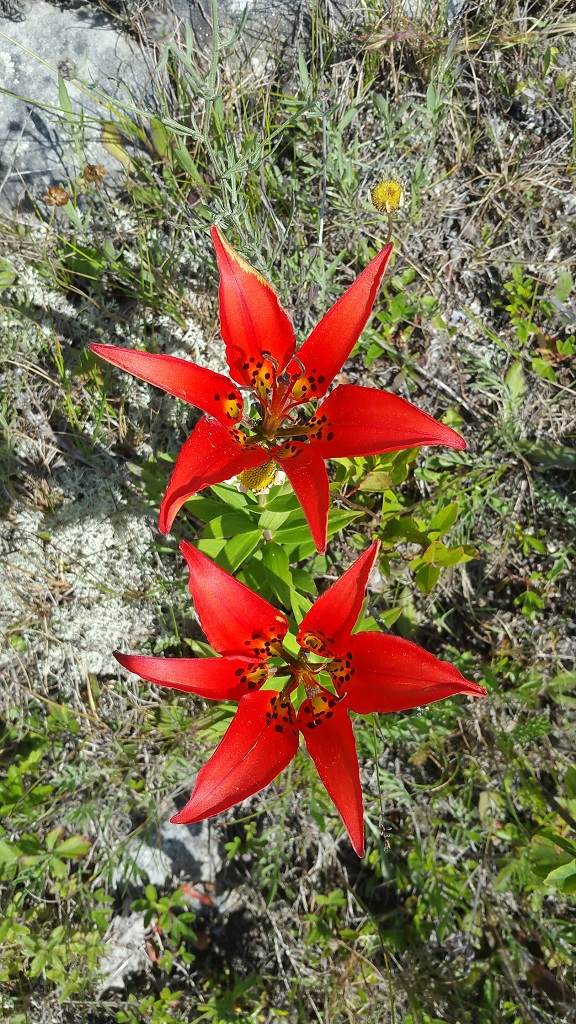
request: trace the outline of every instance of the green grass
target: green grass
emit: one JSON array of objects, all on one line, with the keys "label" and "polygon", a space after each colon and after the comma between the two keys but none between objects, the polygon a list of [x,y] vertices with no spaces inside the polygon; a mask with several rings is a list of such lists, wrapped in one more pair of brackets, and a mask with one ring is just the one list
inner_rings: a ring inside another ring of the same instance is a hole
[{"label": "green grass", "polygon": [[[271,1022],[477,1024],[572,1021],[575,989],[576,759],[574,740],[574,471],[573,427],[575,328],[571,211],[575,152],[573,17],[568,3],[495,4],[485,0],[449,26],[444,4],[391,7],[365,3],[352,24],[334,30],[316,2],[298,53],[260,73],[242,62],[241,40],[213,38],[212,54],[200,55],[186,36],[166,50],[154,86],[154,108],[101,96],[104,139],[122,188],[85,181],[82,132],[66,97],[79,83],[60,82],[61,128],[76,138],[78,162],[63,208],[47,208],[37,195],[35,219],[5,222],[0,267],[3,598],[3,717],[0,792],[0,1007],[10,1022]],[[149,967],[122,994],[101,992],[99,971],[110,922],[122,905],[113,875],[134,837],[161,820],[175,795],[184,794],[229,720],[228,712],[150,688],[118,673],[108,654],[114,644],[172,655],[207,652],[191,609],[176,541],[193,539],[294,616],[375,536],[382,538],[381,583],[366,609],[378,625],[414,639],[489,688],[487,701],[455,699],[410,713],[355,720],[367,816],[367,855],[359,863],[308,757],[303,752],[274,787],[215,820],[225,860],[219,883],[238,894],[239,912],[193,919],[178,887],[162,893],[141,887],[134,909],[146,912]],[[213,220],[277,287],[302,338],[384,242],[388,224],[368,204],[369,185],[392,173],[404,178],[407,202],[394,221],[395,264],[346,373],[351,380],[392,389],[461,431],[469,441],[466,453],[419,452],[333,464],[334,532],[326,557],[316,557],[289,493],[277,488],[262,502],[222,487],[191,500],[169,539],[155,532],[156,511],[173,458],[191,425],[179,403],[104,367],[86,352],[88,341],[109,341],[212,358],[218,345],[216,268],[206,229]],[[269,545],[283,545],[289,560],[278,569]]]}]

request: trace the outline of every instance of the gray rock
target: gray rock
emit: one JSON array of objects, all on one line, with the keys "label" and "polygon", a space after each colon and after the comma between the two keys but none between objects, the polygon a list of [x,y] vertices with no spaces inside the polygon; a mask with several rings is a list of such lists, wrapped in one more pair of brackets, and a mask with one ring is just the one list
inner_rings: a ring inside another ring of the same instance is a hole
[{"label": "gray rock", "polygon": [[[25,211],[40,203],[49,186],[66,186],[79,177],[83,163],[103,164],[108,170],[107,186],[123,181],[120,165],[101,145],[99,119],[107,113],[82,87],[82,80],[116,97],[127,91],[143,103],[164,43],[188,20],[192,26],[199,49],[208,49],[211,37],[210,0],[148,0],[124,0],[124,18],[111,19],[96,0],[0,0],[0,87],[16,95],[0,97],[0,209]],[[269,54],[276,58],[308,26],[312,0],[217,0],[223,39],[238,25],[244,23],[239,52],[263,73]],[[65,80],[74,114],[83,114],[83,124],[76,129],[77,143],[62,114],[58,89],[58,70]],[[335,26],[358,7],[356,0],[324,0],[324,19]]]},{"label": "gray rock", "polygon": [[107,951],[100,963],[102,978],[99,988],[99,995],[109,991],[123,991],[129,977],[146,969],[149,963],[145,945],[146,929],[143,913],[135,913],[125,916],[117,916],[113,920],[105,940],[108,945]]},{"label": "gray rock", "polygon": [[100,143],[100,127],[89,119],[102,116],[104,112],[93,99],[82,92],[75,80],[76,76],[117,95],[120,81],[136,94],[142,91],[145,73],[145,63],[136,44],[128,35],[120,33],[103,13],[91,8],[60,9],[43,0],[35,0],[33,6],[25,8],[20,21],[0,16],[0,86],[21,98],[2,96],[2,116],[0,120],[0,193],[4,207],[16,205],[30,193],[38,202],[49,185],[65,185],[80,174],[81,168],[71,132],[64,130],[58,91],[58,69],[65,79],[73,109],[77,113],[83,110],[85,119],[78,140],[85,143],[86,162],[110,166],[112,160]]},{"label": "gray rock", "polygon": [[[189,882],[194,888],[198,885],[212,893],[216,891],[217,880],[223,864],[215,831],[212,822],[204,821],[189,826],[173,824],[166,818],[158,828],[153,827],[141,833],[128,843],[114,877],[114,882],[119,893],[128,903],[143,891],[146,884],[153,884],[159,893],[171,892],[180,881]],[[195,908],[201,906],[202,902],[191,898],[191,905]],[[175,807],[170,813],[175,813]]]}]

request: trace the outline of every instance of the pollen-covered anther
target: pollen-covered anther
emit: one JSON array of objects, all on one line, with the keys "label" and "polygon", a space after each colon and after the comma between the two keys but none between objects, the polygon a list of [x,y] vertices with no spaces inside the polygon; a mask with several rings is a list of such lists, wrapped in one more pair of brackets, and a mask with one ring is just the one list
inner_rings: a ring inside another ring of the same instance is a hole
[{"label": "pollen-covered anther", "polygon": [[274,460],[269,460],[260,466],[245,470],[238,474],[238,478],[243,485],[249,490],[258,492],[271,485],[274,481],[277,471]]}]

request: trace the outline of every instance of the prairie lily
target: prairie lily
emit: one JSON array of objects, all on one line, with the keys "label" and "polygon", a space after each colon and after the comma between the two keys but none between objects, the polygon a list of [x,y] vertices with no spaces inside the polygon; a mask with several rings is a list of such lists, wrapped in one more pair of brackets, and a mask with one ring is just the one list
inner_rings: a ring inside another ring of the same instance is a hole
[{"label": "prairie lily", "polygon": [[[366,325],[393,248],[389,243],[372,261],[320,321],[296,354],[294,330],[271,285],[233,249],[216,227],[211,228],[221,279],[219,293],[221,333],[225,343],[230,378],[177,357],[91,343],[93,353],[206,412],[180,451],[160,509],[159,529],[167,534],[179,509],[196,491],[238,474],[246,486],[258,489],[272,479],[277,466],[284,470],[303,508],[318,550],[325,551],[330,488],[324,459],[373,455],[423,445],[442,445],[463,449],[466,442],[454,431],[398,396],[373,388],[341,384],[325,397],[329,388]],[[248,391],[254,403],[246,410],[241,388]]]},{"label": "prairie lily", "polygon": [[296,657],[283,643],[290,625],[282,613],[187,542],[179,545],[190,570],[189,586],[201,626],[219,657],[172,659],[114,653],[121,665],[148,681],[211,699],[239,701],[237,712],[215,752],[199,772],[192,796],[182,811],[172,818],[173,823],[194,823],[225,810],[267,786],[295,756],[301,732],[320,777],[339,812],[358,856],[364,853],[363,803],[354,737],[348,713],[393,712],[431,703],[458,693],[483,697],[485,688],[465,679],[455,667],[434,657],[410,641],[378,632],[352,632],[360,612],[368,580],[380,543],[375,541],[316,602],[301,622],[296,639],[301,651]]}]

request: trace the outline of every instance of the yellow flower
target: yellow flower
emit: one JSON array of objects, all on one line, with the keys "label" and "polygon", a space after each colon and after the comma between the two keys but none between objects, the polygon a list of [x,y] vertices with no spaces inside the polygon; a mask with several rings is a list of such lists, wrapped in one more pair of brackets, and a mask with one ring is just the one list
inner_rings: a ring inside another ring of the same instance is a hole
[{"label": "yellow flower", "polygon": [[380,212],[389,214],[397,210],[403,205],[404,191],[402,183],[396,180],[385,180],[375,185],[371,190],[371,200],[374,207]]}]

